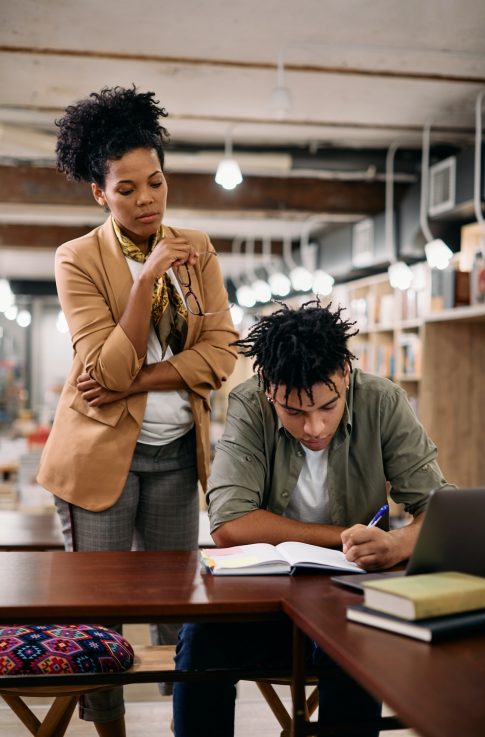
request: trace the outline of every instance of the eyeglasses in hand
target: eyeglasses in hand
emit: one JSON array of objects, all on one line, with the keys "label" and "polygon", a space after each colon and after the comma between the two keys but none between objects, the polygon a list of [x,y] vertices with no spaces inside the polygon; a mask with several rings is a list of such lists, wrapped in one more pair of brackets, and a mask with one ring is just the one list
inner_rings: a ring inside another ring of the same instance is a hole
[{"label": "eyeglasses in hand", "polygon": [[[187,309],[192,315],[201,317],[228,312],[234,305],[231,304],[225,309],[212,312],[204,312],[196,295],[192,289],[192,281],[189,269],[186,264],[182,264],[176,268],[176,273],[180,286],[186,290],[184,297]],[[198,254],[199,255],[204,255],[217,256],[216,251],[205,251]]]}]

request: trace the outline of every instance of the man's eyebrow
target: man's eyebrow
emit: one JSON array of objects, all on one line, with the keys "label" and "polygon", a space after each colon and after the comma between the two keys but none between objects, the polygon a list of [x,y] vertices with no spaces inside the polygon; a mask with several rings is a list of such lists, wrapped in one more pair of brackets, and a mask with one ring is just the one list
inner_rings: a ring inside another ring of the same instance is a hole
[{"label": "man's eyebrow", "polygon": [[[293,411],[304,411],[301,406],[299,407],[292,407],[286,403],[282,403],[277,400],[275,400],[282,408]],[[318,409],[324,409],[335,403],[338,400],[339,396],[337,393],[333,398],[329,400],[325,403],[321,405]]]}]

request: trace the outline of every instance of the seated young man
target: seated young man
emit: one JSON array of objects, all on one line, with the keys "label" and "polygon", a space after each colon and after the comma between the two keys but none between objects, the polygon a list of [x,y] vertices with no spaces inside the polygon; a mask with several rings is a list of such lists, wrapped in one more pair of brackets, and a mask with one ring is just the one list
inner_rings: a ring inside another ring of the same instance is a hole
[{"label": "seated young man", "polygon": [[[295,310],[284,307],[256,322],[247,337],[236,342],[242,354],[252,358],[257,375],[231,391],[224,435],[218,444],[209,483],[208,498],[212,537],[218,546],[265,542],[275,544],[290,540],[328,547],[341,547],[347,558],[368,570],[386,569],[409,557],[417,537],[430,490],[447,485],[436,461],[437,451],[409,405],[405,392],[392,382],[352,368],[353,355],[347,346],[354,324],[341,318],[341,308],[333,312],[315,300]],[[291,667],[291,627],[285,622],[238,624],[185,624],[180,633],[176,659],[176,669]],[[220,683],[176,683],[174,689],[174,720],[176,737],[232,737],[234,728],[235,683],[221,677]],[[313,665],[322,671],[319,686],[319,722],[378,719],[381,706],[315,646],[309,643]],[[366,527],[378,509],[386,502],[386,481],[392,498],[414,516],[408,526],[389,531],[388,514],[377,526]],[[369,727],[369,737],[378,733]]]}]

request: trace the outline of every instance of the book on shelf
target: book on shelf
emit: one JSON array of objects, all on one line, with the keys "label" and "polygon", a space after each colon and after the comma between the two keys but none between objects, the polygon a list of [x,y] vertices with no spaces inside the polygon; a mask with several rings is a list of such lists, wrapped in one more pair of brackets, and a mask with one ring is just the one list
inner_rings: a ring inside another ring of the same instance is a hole
[{"label": "book on shelf", "polygon": [[347,606],[347,616],[348,620],[428,642],[434,642],[460,636],[477,634],[485,632],[485,609],[411,621],[382,612],[371,609],[361,604]]},{"label": "book on shelf", "polygon": [[299,570],[309,569],[313,570],[330,571],[346,570],[358,573],[365,571],[354,563],[347,560],[342,552],[338,550],[297,542],[285,542],[275,546],[266,543],[242,545],[225,548],[210,548],[201,550],[201,560],[206,569],[214,575],[249,575],[292,574]]},{"label": "book on shelf", "polygon": [[417,620],[480,609],[485,609],[485,578],[464,573],[454,572],[434,572],[407,576],[369,581],[364,584],[364,603],[367,608],[380,611],[409,620]]},{"label": "book on shelf", "polygon": [[422,343],[419,335],[411,332],[405,332],[400,334],[398,339],[401,353],[401,374],[420,375],[422,366]]}]

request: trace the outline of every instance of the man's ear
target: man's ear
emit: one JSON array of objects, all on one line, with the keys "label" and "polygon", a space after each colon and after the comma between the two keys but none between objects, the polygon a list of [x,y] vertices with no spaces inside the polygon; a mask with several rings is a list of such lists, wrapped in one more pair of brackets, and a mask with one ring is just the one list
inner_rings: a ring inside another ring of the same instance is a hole
[{"label": "man's ear", "polygon": [[350,368],[348,364],[346,362],[343,373],[343,377],[345,382],[346,389],[350,388],[349,387],[350,381]]},{"label": "man's ear", "polygon": [[95,183],[91,183],[91,188],[93,196],[96,201],[99,205],[103,207],[107,207],[107,202],[103,190]]}]

